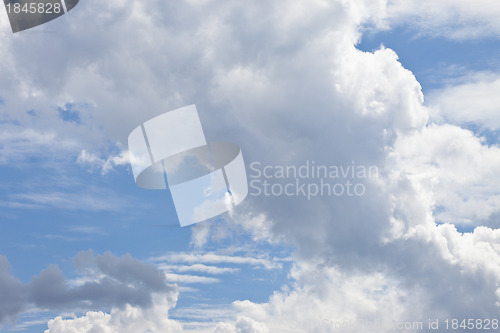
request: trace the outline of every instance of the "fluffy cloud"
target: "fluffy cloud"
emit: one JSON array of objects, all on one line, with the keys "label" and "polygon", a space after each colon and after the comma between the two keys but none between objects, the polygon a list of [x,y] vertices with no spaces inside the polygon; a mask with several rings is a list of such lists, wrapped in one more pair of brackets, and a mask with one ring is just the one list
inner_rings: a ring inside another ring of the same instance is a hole
[{"label": "fluffy cloud", "polygon": [[[293,288],[288,288],[274,294],[266,304],[256,304],[246,301],[238,301],[233,304],[240,312],[240,316],[251,319],[255,326],[266,327],[261,330],[248,330],[248,332],[274,331],[285,332],[365,332],[373,329],[384,332],[393,328],[394,320],[403,320],[408,317],[413,320],[420,317],[419,308],[421,299],[418,295],[417,290],[410,292],[402,292],[395,281],[380,273],[368,274],[345,274],[334,268],[304,262],[293,269],[291,274],[295,282]],[[408,310],[410,305],[415,306],[410,314]],[[240,332],[233,329],[226,332]],[[225,328],[224,322],[218,327]],[[237,328],[240,317],[235,323]]]},{"label": "fluffy cloud", "polygon": [[[37,41],[1,36],[3,65],[0,70],[1,77],[16,77],[12,82],[0,82],[5,102],[0,107],[8,117],[36,129],[43,127],[78,143],[78,152],[87,149],[79,161],[106,165],[108,160],[92,157],[107,141],[123,145],[130,130],[155,115],[173,108],[196,102],[209,139],[238,142],[248,160],[271,165],[302,165],[307,159],[323,165],[374,165],[381,171],[376,178],[359,180],[367,189],[362,197],[257,197],[249,198],[231,217],[230,226],[251,232],[256,241],[285,242],[297,248],[295,268],[289,288],[276,292],[266,304],[235,302],[241,316],[216,326],[218,332],[256,332],[293,330],[292,325],[309,332],[324,332],[324,325],[344,318],[388,321],[450,316],[495,315],[499,272],[493,267],[498,260],[497,231],[480,227],[471,235],[461,235],[452,225],[436,226],[436,217],[451,223],[479,224],[495,215],[497,205],[495,167],[498,153],[495,147],[488,148],[469,132],[452,125],[428,125],[429,111],[423,104],[423,96],[415,76],[402,66],[393,50],[382,48],[370,54],[356,49],[361,24],[382,24],[384,18],[404,19],[415,14],[431,30],[449,24],[448,8],[456,8],[464,23],[475,23],[495,12],[469,8],[464,2],[419,3],[434,10],[417,11],[412,2],[394,2],[387,8],[384,1],[290,1],[284,4],[203,1],[175,2],[108,1],[89,0],[72,13],[70,18],[52,23],[70,25],[55,35],[39,35]],[[136,331],[151,329],[154,316],[144,312],[159,305],[152,298],[163,286],[161,278],[136,275],[140,264],[123,257],[124,266],[101,263],[115,260],[105,256],[90,260],[95,267],[91,270],[105,276],[74,287],[43,292],[48,281],[63,282],[60,271],[52,266],[33,281],[28,293],[47,308],[60,304],[79,305],[89,300],[95,306],[115,307],[109,315],[92,311],[85,317],[67,320],[59,318],[50,323],[49,332],[89,329],[113,331],[127,330],[120,322],[135,312],[145,317],[137,322]],[[57,109],[69,102],[79,106],[79,123],[63,121]],[[178,257],[185,263],[227,263],[229,259],[207,255]],[[211,233],[198,228],[192,243],[201,248]],[[467,26],[451,36],[462,37],[476,33]],[[476,26],[483,30],[498,29],[494,20]],[[436,13],[444,14],[436,26],[427,25]],[[3,273],[6,285],[17,285],[16,280]],[[37,121],[24,111],[36,109]],[[46,59],[45,66],[36,66],[38,58]],[[116,305],[125,303],[133,303],[123,310]],[[3,318],[11,318],[15,313],[4,312]],[[438,206],[445,208],[442,214],[435,211]],[[484,253],[489,261],[478,259]],[[127,288],[134,281],[137,289]]]},{"label": "fluffy cloud", "polygon": [[234,325],[233,324],[223,323],[222,322],[217,325],[213,331],[213,333],[268,333],[269,331],[266,325],[260,322],[254,320],[248,317],[242,316],[238,316],[238,317]]},{"label": "fluffy cloud", "polygon": [[23,284],[7,272],[7,261],[4,257],[0,257],[0,284],[3,296],[0,302],[0,323],[15,319],[17,315],[31,307],[35,307],[42,310],[51,310],[101,308],[115,308],[120,310],[126,305],[130,306],[122,311],[129,311],[134,307],[140,307],[147,311],[151,308],[170,306],[176,303],[177,295],[176,288],[168,284],[165,275],[153,266],[144,263],[127,255],[119,258],[109,253],[97,256],[89,251],[79,253],[75,258],[75,264],[82,276],[79,280],[71,281],[65,278],[58,266],[52,265],[33,278],[29,284]]},{"label": "fluffy cloud", "polygon": [[161,295],[153,295],[153,306],[146,308],[138,306],[127,305],[123,308],[113,308],[109,314],[101,312],[89,312],[83,317],[65,319],[58,317],[48,322],[48,328],[44,333],[66,333],[70,332],[81,333],[113,333],[118,332],[129,333],[166,332],[182,332],[182,325],[176,321],[172,320],[168,318],[168,311],[176,304]]},{"label": "fluffy cloud", "polygon": [[488,146],[479,138],[469,131],[453,125],[440,125],[432,124],[421,131],[401,138],[394,147],[391,157],[395,160],[401,171],[406,173],[407,177],[412,180],[423,194],[419,201],[426,201],[429,208],[435,209],[435,217],[438,222],[444,222],[469,225],[490,225],[498,227],[497,217],[500,200],[498,193],[500,182],[497,172],[500,166],[500,149],[495,146]]},{"label": "fluffy cloud", "polygon": [[[241,317],[251,318],[252,322],[271,331],[288,332],[363,332],[375,330],[381,332],[401,331],[404,323],[422,323],[424,330],[428,320],[471,317],[494,318],[498,310],[498,289],[500,281],[498,266],[500,255],[497,230],[480,227],[470,234],[460,234],[453,225],[446,224],[436,228],[419,226],[403,239],[388,245],[382,259],[386,262],[386,268],[382,270],[377,269],[377,264],[367,263],[368,269],[348,269],[328,264],[324,261],[298,260],[291,273],[292,284],[274,293],[266,303],[258,304],[247,301],[238,301],[233,304]],[[234,322],[225,321],[216,326],[221,332],[238,332]]]}]

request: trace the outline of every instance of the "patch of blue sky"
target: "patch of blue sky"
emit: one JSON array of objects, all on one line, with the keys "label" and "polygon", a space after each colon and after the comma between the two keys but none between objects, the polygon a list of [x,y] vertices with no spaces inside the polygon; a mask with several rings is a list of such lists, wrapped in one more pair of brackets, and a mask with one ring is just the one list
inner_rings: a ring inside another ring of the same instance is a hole
[{"label": "patch of blue sky", "polygon": [[81,122],[80,116],[80,112],[76,109],[74,104],[70,103],[66,103],[64,107],[59,107],[57,108],[59,115],[59,116],[63,121],[77,123],[75,124],[80,124]]},{"label": "patch of blue sky", "polygon": [[438,36],[417,35],[414,31],[405,27],[398,27],[387,31],[375,32],[364,32],[361,42],[357,46],[360,50],[372,52],[382,45],[395,51],[404,67],[412,71],[422,86],[424,94],[429,91],[441,88],[470,72],[485,71],[491,71],[496,72],[500,71],[500,43],[497,38],[487,37],[481,39],[467,40],[454,40]]}]

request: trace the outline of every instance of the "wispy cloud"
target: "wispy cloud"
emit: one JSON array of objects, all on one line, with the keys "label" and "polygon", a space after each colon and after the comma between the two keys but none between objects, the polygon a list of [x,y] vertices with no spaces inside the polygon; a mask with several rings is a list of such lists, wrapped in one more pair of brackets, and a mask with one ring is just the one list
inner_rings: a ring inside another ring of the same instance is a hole
[{"label": "wispy cloud", "polygon": [[42,237],[49,240],[61,240],[67,242],[73,242],[79,239],[77,238],[64,235],[52,234],[45,234],[47,235],[43,235]]},{"label": "wispy cloud", "polygon": [[101,228],[94,226],[72,226],[68,228],[70,230],[69,231],[77,233],[92,235],[100,234],[104,234],[103,230]]},{"label": "wispy cloud", "polygon": [[10,331],[25,331],[27,330],[31,327],[46,324],[51,318],[49,317],[45,317],[41,319],[27,320],[23,321],[17,324],[13,327],[8,330]]},{"label": "wispy cloud", "polygon": [[219,274],[234,273],[239,271],[239,268],[224,267],[212,266],[202,264],[186,265],[175,265],[161,264],[157,267],[165,271],[187,272],[197,272],[215,275]]},{"label": "wispy cloud", "polygon": [[102,189],[94,188],[86,193],[60,192],[19,193],[10,195],[7,200],[0,201],[0,206],[12,208],[25,209],[42,209],[55,208],[69,210],[109,211],[118,211],[126,206],[126,201],[118,196]]},{"label": "wispy cloud", "polygon": [[[148,261],[155,263],[158,268],[165,272],[168,281],[174,283],[179,283],[181,286],[185,284],[213,284],[222,282],[222,277],[225,275],[237,274],[246,270],[252,270],[256,269],[265,270],[281,270],[284,262],[290,259],[286,258],[272,258],[266,255],[256,255],[255,253],[247,252],[243,256],[241,249],[234,248],[230,248],[220,251],[225,253],[211,252],[206,253],[180,252],[173,252],[160,256],[148,259]],[[234,254],[239,252],[239,255]],[[214,275],[218,276],[216,279]]]},{"label": "wispy cloud", "polygon": [[428,0],[414,1],[396,0],[388,3],[387,10],[388,17],[392,24],[396,22],[406,26],[411,25],[417,26],[419,33],[441,36],[462,40],[497,36],[500,31],[500,24],[497,18],[500,13],[500,8],[495,0],[480,0],[473,2],[465,0],[448,0],[436,1]]},{"label": "wispy cloud", "polygon": [[[185,322],[198,322],[196,323],[205,322],[216,322],[224,320],[235,316],[237,312],[235,308],[231,305],[225,304],[197,304],[194,306],[178,308],[173,309],[172,313],[172,317],[181,320]],[[216,325],[212,324],[212,328]]]},{"label": "wispy cloud", "polygon": [[270,269],[277,269],[282,268],[282,259],[278,258],[269,258],[263,255],[257,258],[248,256],[229,255],[219,254],[214,252],[204,253],[189,253],[185,252],[183,253],[172,253],[149,259],[154,262],[164,262],[168,263],[177,262],[193,264],[225,264],[248,265],[258,268]]},{"label": "wispy cloud", "polygon": [[15,166],[26,161],[26,159],[35,156],[41,157],[54,153],[58,153],[63,156],[68,151],[76,148],[77,144],[74,140],[59,137],[56,132],[46,131],[44,132],[29,128],[25,128],[12,125],[0,125],[0,165],[8,165]]},{"label": "wispy cloud", "polygon": [[128,151],[121,151],[118,155],[114,155],[102,158],[83,149],[77,159],[77,163],[84,165],[88,165],[92,168],[100,169],[102,174],[106,174],[114,168],[114,167],[119,166],[128,165],[130,162]]},{"label": "wispy cloud", "polygon": [[194,275],[181,274],[165,273],[166,278],[169,283],[193,284],[210,284],[219,283],[220,281],[219,279],[211,277],[200,276]]}]

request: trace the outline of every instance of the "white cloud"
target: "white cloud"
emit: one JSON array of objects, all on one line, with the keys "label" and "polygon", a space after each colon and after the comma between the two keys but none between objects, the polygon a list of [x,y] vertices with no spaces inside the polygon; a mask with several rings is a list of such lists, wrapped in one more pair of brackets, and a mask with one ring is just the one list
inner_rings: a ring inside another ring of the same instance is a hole
[{"label": "white cloud", "polygon": [[149,308],[127,305],[123,308],[113,308],[110,313],[96,312],[88,312],[85,316],[71,319],[64,319],[60,317],[53,319],[48,322],[48,328],[44,333],[66,333],[70,332],[87,333],[138,333],[157,332],[174,333],[181,332],[182,328],[181,324],[174,320],[168,318],[168,311],[176,304],[169,301],[164,295],[155,295],[153,305]]},{"label": "white cloud", "polygon": [[[397,168],[406,174],[405,176],[412,180],[423,194],[418,201],[426,202],[429,208],[436,209],[435,216],[438,222],[477,225],[492,223],[497,226],[496,217],[499,212],[500,196],[498,189],[500,188],[500,178],[497,171],[500,167],[500,149],[495,146],[487,146],[470,131],[451,125],[431,125],[418,132],[399,139],[390,156],[396,160]],[[409,213],[408,216],[417,217],[417,213]]]},{"label": "white cloud", "polygon": [[83,149],[77,159],[77,163],[84,165],[87,164],[94,168],[100,168],[102,175],[106,174],[116,166],[129,165],[130,161],[129,157],[128,152],[124,151],[120,152],[120,154],[113,156],[109,156],[105,159],[99,157],[94,154],[90,153]]},{"label": "white cloud", "polygon": [[155,262],[161,262],[172,263],[179,262],[193,264],[226,264],[249,265],[266,269],[274,269],[282,267],[281,258],[268,258],[263,256],[255,258],[250,256],[226,255],[212,252],[204,253],[187,253],[177,252],[175,253],[171,253],[158,257],[149,259]]},{"label": "white cloud", "polygon": [[[333,267],[302,262],[292,272],[292,276],[295,281],[292,288],[287,288],[274,294],[267,303],[258,304],[247,301],[238,301],[233,304],[240,311],[240,315],[251,319],[253,323],[258,323],[264,332],[267,329],[272,332],[328,332],[332,331],[353,332],[362,332],[371,331],[370,323],[380,326],[375,329],[381,332],[388,332],[392,327],[393,320],[402,320],[409,317],[415,320],[420,316],[418,302],[420,298],[417,291],[407,292],[401,290],[393,280],[381,273],[361,274],[351,273],[343,273]],[[219,325],[223,333],[225,328],[230,332],[235,332],[228,323],[224,323]],[[338,327],[339,323],[344,326]]]},{"label": "white cloud", "polygon": [[234,325],[226,323],[219,323],[216,327],[213,332],[216,333],[266,333],[270,332],[266,325],[257,321],[256,321],[251,318],[244,316],[238,316],[238,317]]},{"label": "white cloud", "polygon": [[[238,301],[234,303],[240,314],[264,325],[271,331],[288,332],[365,332],[370,331],[393,332],[396,323],[419,322],[426,323],[429,318],[449,318],[454,315],[465,316],[496,315],[497,307],[500,276],[498,266],[500,258],[499,231],[479,226],[472,234],[460,234],[452,225],[428,226],[419,225],[399,244],[390,245],[386,255],[394,257],[387,262],[401,266],[401,270],[414,275],[413,279],[401,279],[400,274],[390,275],[387,270],[359,272],[359,268],[345,270],[327,264],[323,261],[298,260],[291,273],[292,283],[275,292],[266,303],[259,304],[248,301]],[[234,327],[230,320],[219,325],[221,332],[234,332]],[[414,251],[420,251],[421,257],[410,255]],[[457,289],[466,295],[457,294]]]},{"label": "white cloud", "polygon": [[436,120],[461,125],[474,124],[486,129],[495,130],[500,129],[500,98],[497,92],[500,90],[500,78],[498,74],[492,73],[473,73],[456,80],[457,84],[448,86],[430,93],[427,99],[429,105],[436,109]]},{"label": "white cloud", "polygon": [[199,248],[206,244],[207,240],[207,239],[210,235],[210,225],[205,223],[199,223],[191,227],[191,245],[198,249]]},{"label": "white cloud", "polygon": [[165,275],[168,281],[172,283],[193,284],[208,284],[219,283],[220,281],[219,279],[211,277],[193,275],[183,274],[166,273]]},{"label": "white cloud", "polygon": [[173,252],[158,257],[150,258],[149,261],[155,263],[158,268],[164,271],[168,281],[172,283],[177,283],[183,286],[195,284],[211,284],[220,283],[223,281],[218,277],[214,277],[214,275],[223,275],[240,273],[247,269],[275,270],[279,270],[283,269],[283,263],[292,259],[289,258],[272,258],[265,254],[251,252],[249,249],[229,248],[223,251],[217,252]]},{"label": "white cloud", "polygon": [[487,280],[494,279],[497,286],[500,286],[500,229],[491,229],[483,226],[475,228],[474,232],[462,234],[457,231],[454,225],[448,224],[438,226],[435,230],[427,230],[423,228],[417,228],[411,233],[411,237],[423,239],[427,240],[431,237],[435,237],[436,243],[442,245],[442,257],[446,259],[452,264],[460,266],[466,273],[483,275]]},{"label": "white cloud", "polygon": [[210,274],[221,274],[238,272],[239,270],[238,268],[224,267],[213,266],[201,264],[187,265],[176,265],[160,264],[158,267],[163,270],[167,271],[188,272],[198,272]]}]

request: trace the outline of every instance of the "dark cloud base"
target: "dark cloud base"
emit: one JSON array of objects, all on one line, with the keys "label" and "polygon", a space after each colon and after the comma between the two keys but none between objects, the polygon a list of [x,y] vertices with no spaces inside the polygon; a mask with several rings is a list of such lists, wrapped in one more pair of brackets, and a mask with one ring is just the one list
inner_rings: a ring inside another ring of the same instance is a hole
[{"label": "dark cloud base", "polygon": [[9,321],[14,323],[19,315],[31,307],[35,307],[46,311],[69,309],[73,310],[94,308],[107,309],[114,307],[121,307],[129,304],[134,306],[147,307],[152,306],[152,294],[170,294],[176,292],[176,287],[168,284],[164,274],[152,265],[146,264],[128,255],[118,257],[109,252],[97,256],[91,250],[78,253],[74,259],[74,263],[84,282],[72,285],[57,265],[51,265],[38,275],[33,277],[30,283],[24,284],[9,273],[9,264],[7,258],[0,256],[0,325]]}]

